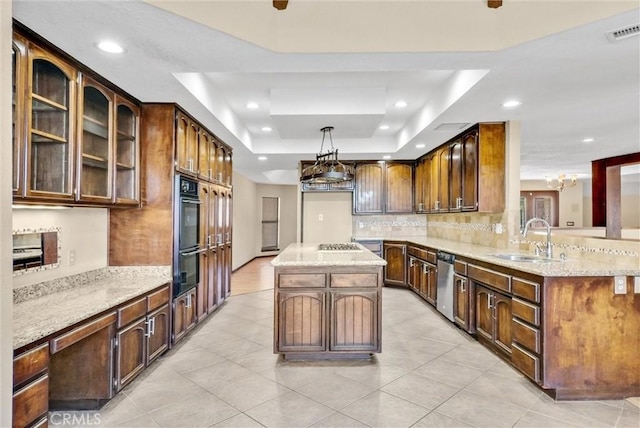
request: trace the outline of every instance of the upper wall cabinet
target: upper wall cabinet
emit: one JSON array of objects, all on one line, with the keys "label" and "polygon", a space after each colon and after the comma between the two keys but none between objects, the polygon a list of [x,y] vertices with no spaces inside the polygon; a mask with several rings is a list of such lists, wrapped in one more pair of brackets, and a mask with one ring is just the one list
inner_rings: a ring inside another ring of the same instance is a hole
[{"label": "upper wall cabinet", "polygon": [[177,172],[207,181],[231,187],[232,175],[232,158],[231,149],[226,146],[210,132],[181,110],[176,108],[175,146],[176,154],[175,168]]},{"label": "upper wall cabinet", "polygon": [[415,194],[417,199],[416,212],[438,213],[468,211],[499,212],[504,210],[505,202],[505,128],[504,123],[484,123],[478,124],[417,160]]},{"label": "upper wall cabinet", "polygon": [[13,146],[13,164],[12,187],[14,195],[22,195],[24,191],[23,187],[24,183],[23,175],[24,173],[24,145],[20,143],[23,141],[25,130],[24,107],[26,90],[26,86],[25,82],[26,74],[25,68],[27,64],[26,40],[17,34],[13,39],[12,48],[12,124]]},{"label": "upper wall cabinet", "polygon": [[385,163],[386,170],[385,185],[385,209],[386,213],[394,214],[401,213],[409,213],[413,212],[413,163],[394,163]]},{"label": "upper wall cabinet", "polygon": [[27,197],[35,197],[68,200],[74,200],[72,175],[73,171],[73,155],[75,147],[74,132],[76,116],[76,86],[77,72],[71,65],[33,44],[28,44],[27,82],[29,82],[26,97],[25,118],[27,122],[25,187]]},{"label": "upper wall cabinet", "polygon": [[87,73],[83,72],[62,54],[55,53],[55,48],[43,48],[41,42],[35,42],[14,32],[12,63],[13,67],[13,191],[16,202],[56,203],[106,206],[121,205],[137,205],[139,201],[139,107]]},{"label": "upper wall cabinet", "polygon": [[79,104],[82,110],[81,115],[78,144],[79,150],[77,185],[80,201],[94,201],[108,203],[112,200],[113,142],[113,128],[114,94],[103,86],[87,77],[84,76],[79,98]]},{"label": "upper wall cabinet", "polygon": [[140,110],[138,106],[133,103],[122,98],[116,94],[115,112],[115,133],[116,137],[115,142],[115,200],[116,204],[126,204],[137,205],[139,201],[140,187],[139,170],[140,172],[140,145],[139,141],[140,117]]},{"label": "upper wall cabinet", "polygon": [[388,213],[393,214],[413,212],[413,162],[372,162],[370,163],[357,163],[355,170],[354,214],[379,214]]}]

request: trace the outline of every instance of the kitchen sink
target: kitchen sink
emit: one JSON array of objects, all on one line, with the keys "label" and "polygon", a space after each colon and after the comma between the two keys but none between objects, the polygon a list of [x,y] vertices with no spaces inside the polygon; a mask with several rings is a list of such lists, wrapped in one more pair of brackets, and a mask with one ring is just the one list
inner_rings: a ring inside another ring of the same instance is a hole
[{"label": "kitchen sink", "polygon": [[504,253],[502,254],[490,254],[490,256],[498,258],[509,261],[518,262],[541,263],[546,263],[560,261],[545,257],[533,255],[520,254],[510,253]]}]

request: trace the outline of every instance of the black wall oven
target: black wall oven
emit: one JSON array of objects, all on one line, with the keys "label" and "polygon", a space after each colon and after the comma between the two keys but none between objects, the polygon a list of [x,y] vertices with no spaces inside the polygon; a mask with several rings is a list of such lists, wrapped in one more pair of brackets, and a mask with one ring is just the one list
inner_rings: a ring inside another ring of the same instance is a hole
[{"label": "black wall oven", "polygon": [[173,296],[177,296],[196,286],[199,280],[199,259],[201,250],[199,240],[200,206],[198,182],[182,176],[176,176],[174,199],[176,205],[174,211],[174,263]]}]

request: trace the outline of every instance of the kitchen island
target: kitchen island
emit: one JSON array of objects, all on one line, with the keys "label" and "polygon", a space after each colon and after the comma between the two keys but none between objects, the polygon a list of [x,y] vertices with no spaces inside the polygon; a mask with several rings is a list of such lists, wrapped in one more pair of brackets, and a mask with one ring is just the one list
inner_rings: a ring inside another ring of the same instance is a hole
[{"label": "kitchen island", "polygon": [[317,244],[292,244],[270,263],[274,266],[274,353],[282,354],[288,359],[368,358],[381,351],[381,304],[383,277],[383,268],[386,262],[358,243],[321,245]]}]

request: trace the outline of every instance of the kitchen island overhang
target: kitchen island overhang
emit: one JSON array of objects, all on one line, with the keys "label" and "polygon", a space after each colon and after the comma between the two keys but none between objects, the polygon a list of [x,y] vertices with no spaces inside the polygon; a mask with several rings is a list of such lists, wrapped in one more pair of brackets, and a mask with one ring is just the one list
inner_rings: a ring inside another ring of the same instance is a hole
[{"label": "kitchen island overhang", "polygon": [[286,359],[370,358],[373,354],[381,352],[381,310],[384,260],[359,244],[333,244],[319,248],[319,244],[309,244],[293,243],[271,262],[274,267],[274,353],[283,354]]}]

